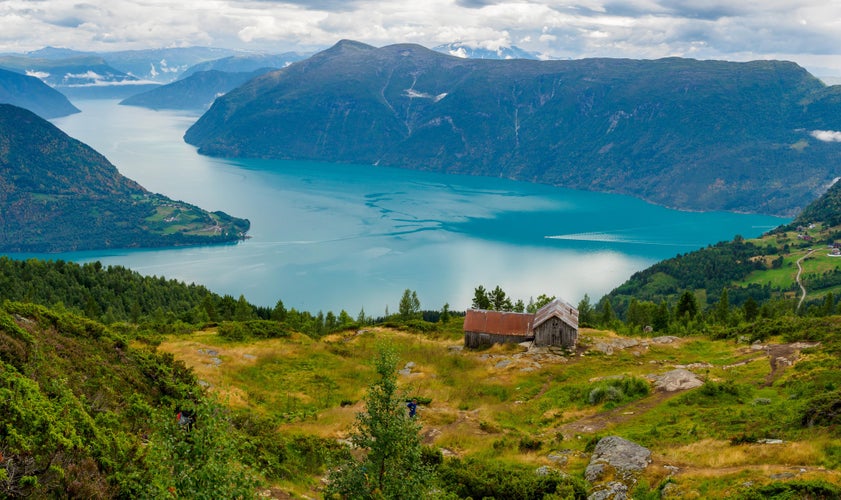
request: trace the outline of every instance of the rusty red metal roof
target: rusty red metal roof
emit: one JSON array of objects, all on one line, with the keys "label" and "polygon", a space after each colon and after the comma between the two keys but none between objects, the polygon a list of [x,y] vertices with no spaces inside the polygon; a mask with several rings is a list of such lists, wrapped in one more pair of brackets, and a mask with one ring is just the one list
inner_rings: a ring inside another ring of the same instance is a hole
[{"label": "rusty red metal roof", "polygon": [[476,332],[502,335],[527,336],[533,336],[532,326],[534,315],[526,313],[507,312],[469,309],[466,313],[463,330],[466,332]]}]

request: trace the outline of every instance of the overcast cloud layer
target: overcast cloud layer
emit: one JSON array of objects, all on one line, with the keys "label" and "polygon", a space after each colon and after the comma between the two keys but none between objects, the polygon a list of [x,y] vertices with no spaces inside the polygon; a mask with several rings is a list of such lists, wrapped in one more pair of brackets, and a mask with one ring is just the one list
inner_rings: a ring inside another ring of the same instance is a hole
[{"label": "overcast cloud layer", "polygon": [[567,1],[535,0],[286,0],[0,0],[0,52],[21,52],[51,46],[100,51],[199,45],[281,52],[292,50],[303,52],[325,48],[346,37],[378,46],[409,41],[430,47],[456,41],[486,48],[514,45],[553,58],[609,57],[654,58],[673,56],[727,60],[783,59],[796,61],[818,75],[841,75],[841,0],[589,0]]}]

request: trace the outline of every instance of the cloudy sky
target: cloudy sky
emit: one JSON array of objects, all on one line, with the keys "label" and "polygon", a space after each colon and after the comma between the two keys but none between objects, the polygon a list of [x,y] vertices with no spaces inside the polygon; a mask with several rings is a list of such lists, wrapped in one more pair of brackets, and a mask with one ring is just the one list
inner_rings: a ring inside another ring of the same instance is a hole
[{"label": "cloudy sky", "polygon": [[400,42],[415,42],[429,47],[457,40],[486,48],[513,45],[553,58],[610,57],[649,58],[680,56],[707,59],[745,60],[774,58],[796,61],[819,76],[841,76],[841,0],[397,0],[0,0],[0,52],[21,52],[51,46],[101,51],[198,45],[280,52],[292,50],[310,51],[328,47],[340,39],[349,38],[379,46]]}]

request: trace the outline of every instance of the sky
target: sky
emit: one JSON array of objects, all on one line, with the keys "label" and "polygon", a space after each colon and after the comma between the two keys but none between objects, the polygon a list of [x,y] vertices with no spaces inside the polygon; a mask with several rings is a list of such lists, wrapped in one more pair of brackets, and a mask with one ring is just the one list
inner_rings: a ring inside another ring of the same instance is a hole
[{"label": "sky", "polygon": [[817,76],[841,76],[841,0],[419,0],[409,1],[355,0],[0,0],[0,52],[23,52],[49,46],[105,52],[132,49],[197,46],[223,47],[277,53],[289,51],[310,52],[331,46],[340,39],[351,39],[377,46],[409,42],[431,47],[450,42],[491,49],[511,45],[541,54],[545,58],[619,57],[648,59],[673,56],[740,61],[759,59],[783,59],[797,62]]}]

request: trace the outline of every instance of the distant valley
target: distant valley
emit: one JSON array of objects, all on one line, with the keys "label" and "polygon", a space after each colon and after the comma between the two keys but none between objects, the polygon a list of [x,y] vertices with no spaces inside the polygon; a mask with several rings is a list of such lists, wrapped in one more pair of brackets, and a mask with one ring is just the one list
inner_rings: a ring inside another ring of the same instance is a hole
[{"label": "distant valley", "polygon": [[692,210],[722,210],[785,215],[793,215],[826,189],[838,174],[841,146],[820,132],[841,130],[841,86],[828,87],[794,63],[771,61],[738,63],[671,58],[659,60],[592,59],[565,61],[485,60],[455,58],[408,43],[379,48],[344,40],[332,48],[286,68],[258,78],[222,97],[184,136],[204,154],[228,157],[297,159],[386,165],[443,172],[502,177],[589,190],[629,194],[666,206]]}]

